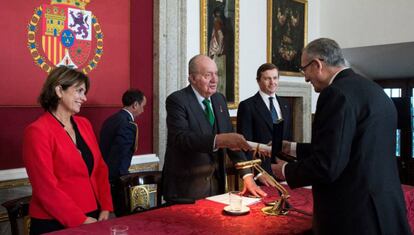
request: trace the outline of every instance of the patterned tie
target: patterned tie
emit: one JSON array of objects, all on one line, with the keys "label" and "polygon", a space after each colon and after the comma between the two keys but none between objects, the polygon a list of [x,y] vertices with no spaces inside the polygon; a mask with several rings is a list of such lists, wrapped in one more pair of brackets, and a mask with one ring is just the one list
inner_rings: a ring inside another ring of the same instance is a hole
[{"label": "patterned tie", "polygon": [[211,101],[209,99],[205,99],[201,102],[204,104],[205,108],[205,115],[211,126],[213,126],[214,122],[214,117],[213,112],[211,108],[211,103],[210,105]]},{"label": "patterned tie", "polygon": [[134,153],[137,151],[138,147],[138,135],[139,133],[138,126],[135,122],[131,121],[129,122],[134,125],[135,125],[136,129],[135,141],[134,146]]},{"label": "patterned tie", "polygon": [[278,121],[278,116],[275,108],[273,102],[274,97],[269,97],[269,101],[270,105],[269,106],[272,119],[273,123],[276,123],[277,119]]}]

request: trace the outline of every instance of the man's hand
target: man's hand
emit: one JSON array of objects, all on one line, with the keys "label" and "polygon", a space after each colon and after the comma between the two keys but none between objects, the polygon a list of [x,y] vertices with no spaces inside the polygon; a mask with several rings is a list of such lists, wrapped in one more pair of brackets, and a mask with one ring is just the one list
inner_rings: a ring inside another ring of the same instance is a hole
[{"label": "man's hand", "polygon": [[291,155],[290,153],[291,151],[291,142],[284,140],[282,142],[282,152],[286,154]]},{"label": "man's hand", "polygon": [[277,179],[281,180],[285,180],[285,177],[282,172],[283,165],[288,162],[286,162],[282,160],[278,159],[277,162],[277,164],[271,164],[272,171],[273,173],[277,178]]},{"label": "man's hand", "polygon": [[242,135],[235,133],[224,133],[220,134],[216,134],[216,148],[229,148],[232,150],[240,150],[240,149],[245,151],[250,150],[250,147],[245,139]]},{"label": "man's hand", "polygon": [[258,179],[260,182],[261,183],[266,186],[275,187],[276,187],[276,184],[270,179],[268,175],[264,174],[263,174],[259,176]]},{"label": "man's hand", "polygon": [[244,178],[244,187],[242,193],[243,194],[245,194],[247,190],[248,191],[254,196],[259,197],[266,197],[267,195],[264,191],[259,188],[254,181],[253,176],[254,175],[249,175]]},{"label": "man's hand", "polygon": [[110,211],[105,210],[101,211],[99,216],[98,221],[108,220],[109,216],[109,212]]}]

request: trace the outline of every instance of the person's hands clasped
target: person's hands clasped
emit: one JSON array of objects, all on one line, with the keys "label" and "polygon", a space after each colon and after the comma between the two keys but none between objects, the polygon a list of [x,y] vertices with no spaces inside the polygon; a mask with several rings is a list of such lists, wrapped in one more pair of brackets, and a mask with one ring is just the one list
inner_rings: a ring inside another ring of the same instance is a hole
[{"label": "person's hands clasped", "polygon": [[100,212],[99,216],[98,221],[101,221],[108,220],[109,216],[109,211],[105,210],[104,210]]},{"label": "person's hands clasped", "polygon": [[216,147],[219,148],[228,148],[232,150],[242,150],[246,151],[251,149],[245,138],[241,135],[236,133],[222,133],[216,135]]},{"label": "person's hands clasped", "polygon": [[243,194],[245,194],[247,191],[251,193],[253,196],[258,197],[266,197],[267,195],[259,186],[258,187],[254,181],[253,176],[254,175],[250,175],[245,177],[244,178],[244,187],[242,193]]}]

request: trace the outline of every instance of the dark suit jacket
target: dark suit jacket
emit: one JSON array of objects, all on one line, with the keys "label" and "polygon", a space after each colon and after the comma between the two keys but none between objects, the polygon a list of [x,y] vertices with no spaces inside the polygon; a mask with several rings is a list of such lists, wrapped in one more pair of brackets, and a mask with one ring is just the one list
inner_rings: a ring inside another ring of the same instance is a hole
[{"label": "dark suit jacket", "polygon": [[312,184],[314,203],[313,229],[316,234],[410,234],[407,222],[405,202],[402,193],[395,156],[395,150],[397,118],[396,110],[392,102],[377,84],[356,74],[350,68],[340,72],[331,85],[324,89],[320,94],[317,104],[312,130],[312,141],[310,145],[298,145],[297,152],[299,162],[286,164],[285,173],[289,186],[293,188]]},{"label": "dark suit jacket", "polygon": [[135,140],[137,128],[132,122],[132,119],[129,113],[122,109],[106,119],[101,129],[100,136],[100,148],[105,161],[107,163],[109,170],[109,176],[111,180],[116,180],[122,175],[128,174],[128,169],[130,166],[132,156],[134,152]]},{"label": "dark suit jacket", "polygon": [[[258,91],[255,95],[241,102],[238,107],[237,120],[237,132],[243,135],[247,140],[259,143],[263,143],[266,144],[272,141],[272,136],[273,124],[270,112],[263,100],[259,92]],[[291,109],[286,100],[277,96],[276,97],[281,110],[284,121],[283,126],[283,139],[288,140],[292,140]],[[273,175],[271,168],[271,158],[265,158],[261,166],[270,174]],[[252,152],[245,154],[250,161],[252,158]]]},{"label": "dark suit jacket", "polygon": [[[175,92],[168,96],[166,102],[168,135],[167,140],[167,146],[163,171],[163,194],[167,201],[170,200],[185,198],[198,199],[212,195],[213,180],[217,179],[220,184],[219,193],[224,193],[224,169],[223,162],[225,153],[225,149],[220,149],[214,153],[213,148],[213,144],[215,136],[213,129],[205,116],[204,111],[197,99],[191,86]],[[215,117],[216,133],[227,133],[233,131],[225,98],[221,93],[216,93],[210,97],[212,104]],[[245,161],[245,155],[241,152],[227,151],[233,162]]]}]

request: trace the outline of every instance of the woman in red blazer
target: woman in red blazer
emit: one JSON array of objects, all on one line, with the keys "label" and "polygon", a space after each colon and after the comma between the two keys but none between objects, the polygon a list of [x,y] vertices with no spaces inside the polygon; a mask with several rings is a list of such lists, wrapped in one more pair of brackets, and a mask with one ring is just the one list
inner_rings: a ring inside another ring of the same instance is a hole
[{"label": "woman in red blazer", "polygon": [[86,100],[86,94],[89,88],[89,80],[87,76],[76,70],[65,67],[58,67],[50,73],[43,87],[39,98],[39,102],[46,112],[26,128],[24,136],[23,149],[23,158],[32,187],[32,200],[30,204],[31,228],[31,234],[40,234],[80,225],[108,219],[109,213],[112,209],[112,202],[109,184],[107,167],[102,158],[97,141],[90,123],[86,118],[73,116],[80,111],[81,106]]}]

